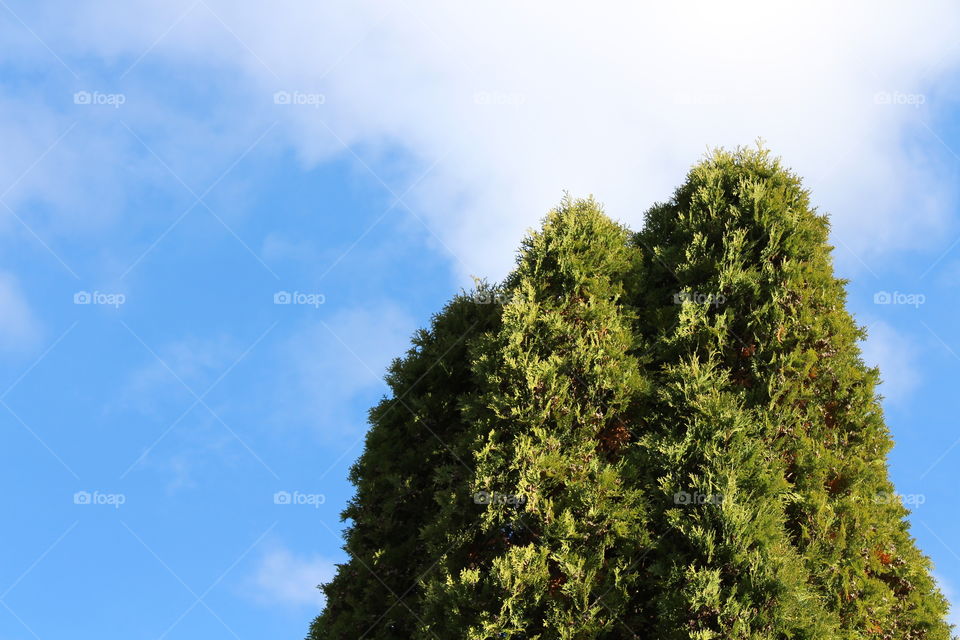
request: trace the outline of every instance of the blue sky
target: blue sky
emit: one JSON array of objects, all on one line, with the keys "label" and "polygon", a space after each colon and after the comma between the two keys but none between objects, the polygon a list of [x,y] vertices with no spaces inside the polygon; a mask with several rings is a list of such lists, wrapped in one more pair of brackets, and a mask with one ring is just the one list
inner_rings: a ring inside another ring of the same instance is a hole
[{"label": "blue sky", "polygon": [[945,2],[905,8],[877,3],[772,10],[748,4],[721,11],[710,3],[610,11],[562,3],[483,3],[475,7],[426,2],[239,3],[222,1],[65,3],[1,0],[0,9],[0,414],[4,526],[0,546],[0,638],[300,638],[323,603],[315,586],[341,561],[339,512],[351,495],[346,470],[361,450],[366,410],[384,391],[381,373],[418,327],[473,275],[498,279],[508,271],[520,238],[563,194],[596,194],[612,216],[637,227],[647,206],[665,197],[709,146],[747,144],[760,137],[808,180],[815,202],[832,215],[838,272],[850,279],[849,307],[871,332],[864,356],[882,368],[887,419],[897,443],[889,462],[898,490],[914,505],[913,530],[950,598],[960,603],[957,394],[960,233],[956,181],[960,164],[960,49],[955,44],[960,10]]}]

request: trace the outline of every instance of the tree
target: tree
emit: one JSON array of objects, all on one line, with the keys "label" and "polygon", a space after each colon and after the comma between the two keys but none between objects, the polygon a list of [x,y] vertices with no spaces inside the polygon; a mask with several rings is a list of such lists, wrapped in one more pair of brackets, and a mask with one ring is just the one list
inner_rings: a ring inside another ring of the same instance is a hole
[{"label": "tree", "polygon": [[[875,390],[879,372],[864,365],[856,342],[865,335],[845,309],[845,282],[834,277],[827,238],[828,220],[812,210],[801,182],[763,149],[715,153],[693,169],[671,201],[653,208],[636,240],[644,261],[644,286],[638,292],[638,303],[657,310],[658,332],[669,318],[676,317],[676,329],[666,331],[661,361],[672,362],[694,359],[723,374],[712,388],[735,397],[743,408],[753,413],[756,425],[749,441],[762,447],[783,486],[767,498],[768,506],[783,505],[782,532],[802,559],[807,583],[840,638],[949,638],[945,602],[930,577],[928,560],[918,552],[905,524],[906,511],[895,498],[884,459],[892,444]],[[733,589],[739,578],[730,575],[726,587]],[[723,630],[723,621],[707,626]]]},{"label": "tree", "polygon": [[437,570],[426,581],[425,637],[492,638],[597,637],[620,626],[640,576],[629,566],[649,545],[644,487],[637,481],[639,470],[626,456],[640,399],[648,392],[641,362],[634,354],[643,350],[632,331],[633,311],[620,300],[635,266],[629,233],[602,214],[594,201],[567,201],[547,217],[543,230],[527,239],[517,269],[505,285],[512,297],[504,310],[500,331],[487,337],[476,369],[483,379],[482,392],[471,416],[484,435],[473,457],[474,469],[468,491],[489,496],[488,504],[464,505],[472,518],[435,529],[434,550],[443,554]]},{"label": "tree", "polygon": [[328,602],[324,611],[312,624],[308,639],[367,638],[374,640],[410,640],[421,621],[420,579],[432,564],[419,530],[436,509],[435,494],[450,486],[463,486],[461,459],[470,455],[461,442],[470,428],[459,416],[460,403],[477,388],[468,353],[470,343],[500,322],[498,305],[477,303],[499,294],[482,284],[474,296],[457,296],[434,318],[430,329],[418,332],[405,358],[394,361],[386,378],[393,397],[385,398],[370,411],[370,425],[364,452],[351,469],[350,480],[357,487],[355,496],[341,516],[350,523],[345,536],[349,562],[339,565],[336,577],[323,587]]},{"label": "tree", "polygon": [[501,286],[457,297],[415,341],[415,347],[388,376],[393,395],[373,410],[366,450],[350,475],[358,494],[343,515],[352,521],[345,547],[352,557],[326,589],[328,605],[311,629],[311,638],[623,639],[854,638],[949,640],[945,602],[930,577],[929,561],[917,550],[888,478],[885,457],[891,445],[875,390],[878,373],[863,364],[856,343],[864,335],[845,308],[844,282],[833,277],[826,218],[814,212],[798,179],[762,150],[717,151],[693,168],[672,199],[649,210],[644,230],[635,234],[610,220],[593,200],[565,200],[524,243],[516,269]]}]

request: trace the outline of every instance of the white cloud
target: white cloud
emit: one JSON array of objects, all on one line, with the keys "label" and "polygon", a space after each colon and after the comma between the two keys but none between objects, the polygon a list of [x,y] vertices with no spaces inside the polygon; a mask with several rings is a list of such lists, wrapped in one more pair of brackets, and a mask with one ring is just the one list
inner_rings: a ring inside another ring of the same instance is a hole
[{"label": "white cloud", "polygon": [[[388,149],[402,149],[420,169],[440,162],[407,199],[462,261],[459,271],[495,276],[505,273],[520,236],[568,189],[576,195],[594,193],[614,216],[639,227],[644,209],[667,196],[707,146],[749,144],[759,136],[807,179],[822,210],[832,212],[842,260],[857,268],[859,261],[845,252],[847,246],[869,264],[885,251],[928,245],[931,232],[942,230],[954,193],[937,158],[906,143],[905,136],[918,135],[924,147],[949,157],[932,132],[941,96],[934,90],[945,73],[955,70],[960,52],[953,44],[960,20],[960,7],[945,0],[909,6],[894,2],[806,3],[789,7],[760,2],[621,3],[613,10],[571,2],[440,3],[435,1],[304,3],[284,0],[269,4],[215,0],[171,6],[145,1],[73,6],[70,35],[75,47],[109,56],[138,56],[170,25],[176,24],[147,55],[146,65],[160,58],[194,68],[200,60],[234,82],[239,107],[265,122],[278,118],[287,140],[308,164],[341,152],[344,142],[371,156]],[[271,104],[275,90],[322,93],[327,101],[320,107]]]},{"label": "white cloud", "polygon": [[[130,452],[130,469],[150,469],[166,478],[166,490],[170,493],[201,486],[202,475],[215,464],[219,472],[252,461],[246,447],[219,421],[224,419],[231,428],[238,426],[233,415],[249,416],[250,405],[259,402],[255,392],[246,389],[232,395],[226,404],[216,403],[216,397],[223,397],[230,380],[221,381],[210,395],[203,395],[234,365],[243,366],[245,348],[232,338],[221,335],[203,339],[187,337],[154,347],[157,357],[142,347],[140,363],[124,375],[125,382],[116,396],[105,405],[104,411],[117,419],[128,418],[144,432],[138,450]],[[140,348],[136,338],[131,335],[130,340]],[[203,404],[198,403],[195,395],[203,397]],[[142,459],[137,457],[150,445]]]},{"label": "white cloud", "polygon": [[409,347],[409,339],[418,323],[399,307],[382,301],[375,301],[364,307],[350,308],[327,317],[316,318],[302,329],[292,334],[280,347],[278,370],[285,372],[287,378],[279,381],[280,395],[279,407],[276,417],[278,424],[302,424],[305,419],[326,437],[353,439],[365,429],[365,414],[351,413],[352,401],[362,394],[372,394],[384,388],[383,377],[390,362]]},{"label": "white cloud", "polygon": [[[240,357],[244,349],[228,337],[223,335],[207,339],[189,337],[174,341],[155,348],[156,356],[142,348],[142,362],[125,376],[126,382],[116,400],[108,409],[112,411],[127,409],[136,411],[155,418],[167,415],[172,409],[182,407],[185,401],[192,403],[194,397],[192,393],[203,394],[218,377]],[[130,339],[137,342],[135,336]]]},{"label": "white cloud", "polygon": [[303,267],[320,262],[318,258],[320,253],[313,242],[302,238],[292,238],[275,232],[269,234],[264,238],[260,252],[263,259],[269,264],[278,264],[285,261],[294,262]]},{"label": "white cloud", "polygon": [[0,272],[0,349],[7,351],[17,351],[33,345],[37,340],[40,334],[39,327],[33,311],[22,291],[16,276],[8,272]]},{"label": "white cloud", "polygon": [[867,340],[861,345],[863,358],[868,365],[879,367],[882,383],[879,387],[879,391],[888,401],[899,402],[907,399],[921,381],[920,370],[916,360],[917,346],[907,337],[888,324],[882,321],[869,323]]},{"label": "white cloud", "polygon": [[950,604],[950,612],[948,616],[948,622],[956,627],[953,632],[960,631],[960,594],[950,581],[944,580],[943,576],[935,573],[933,577],[938,584],[944,596]]},{"label": "white cloud", "polygon": [[325,602],[325,595],[316,587],[333,579],[336,570],[335,563],[317,555],[299,556],[284,548],[275,548],[264,554],[260,561],[255,573],[249,581],[249,589],[254,599],[265,605],[279,605],[291,608],[310,607],[315,610],[321,609]]},{"label": "white cloud", "polygon": [[[67,235],[82,231],[96,231],[113,222],[127,203],[124,182],[136,175],[145,182],[149,179],[143,163],[131,149],[136,141],[124,130],[109,126],[85,113],[64,113],[72,105],[72,96],[65,92],[48,96],[26,90],[14,93],[0,90],[0,136],[4,141],[4,153],[0,161],[0,229],[18,231],[27,243],[38,245],[32,233],[49,240],[51,232]],[[31,230],[26,229],[10,215],[6,207],[10,207]],[[150,165],[149,172],[158,174],[157,167]]]}]

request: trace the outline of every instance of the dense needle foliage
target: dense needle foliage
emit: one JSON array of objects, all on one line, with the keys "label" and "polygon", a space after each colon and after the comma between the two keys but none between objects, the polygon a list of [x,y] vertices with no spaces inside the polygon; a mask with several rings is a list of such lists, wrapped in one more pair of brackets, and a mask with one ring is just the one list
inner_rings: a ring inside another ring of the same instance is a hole
[{"label": "dense needle foliage", "polygon": [[887,473],[886,456],[892,444],[875,390],[878,373],[863,364],[857,344],[864,335],[845,308],[844,282],[833,276],[826,218],[813,210],[799,180],[764,150],[717,151],[693,168],[671,200],[651,208],[642,232],[634,233],[610,220],[593,200],[565,200],[524,243],[515,270],[501,286],[482,285],[450,302],[387,376],[393,394],[372,410],[366,449],[350,474],[358,493],[345,512],[349,560],[327,586],[327,607],[311,626],[310,640],[463,639],[553,640],[806,639],[949,640],[946,607],[912,538]]}]

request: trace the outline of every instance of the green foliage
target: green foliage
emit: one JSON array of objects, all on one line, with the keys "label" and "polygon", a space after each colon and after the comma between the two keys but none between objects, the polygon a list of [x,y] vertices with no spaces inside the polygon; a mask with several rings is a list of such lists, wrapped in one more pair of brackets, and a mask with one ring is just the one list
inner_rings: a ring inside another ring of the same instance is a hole
[{"label": "green foliage", "polygon": [[833,277],[826,218],[814,212],[798,179],[762,150],[717,151],[695,167],[670,201],[651,208],[643,231],[632,233],[607,218],[593,200],[565,200],[524,243],[515,270],[500,288],[485,285],[452,301],[388,375],[392,394],[372,411],[366,449],[350,475],[358,493],[345,512],[349,560],[325,589],[329,604],[311,628],[310,639],[452,638],[534,640],[717,639],[949,640],[945,605],[906,526],[906,511],[892,496],[885,458],[891,444],[875,391],[877,372],[863,365],[856,342],[864,335],[845,309],[844,282]]}]

